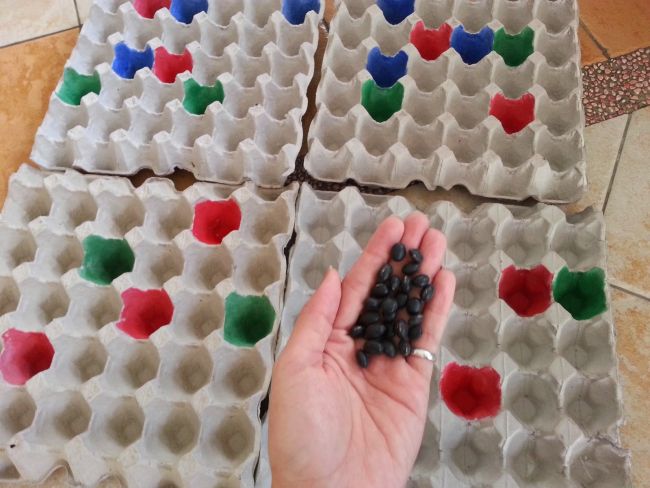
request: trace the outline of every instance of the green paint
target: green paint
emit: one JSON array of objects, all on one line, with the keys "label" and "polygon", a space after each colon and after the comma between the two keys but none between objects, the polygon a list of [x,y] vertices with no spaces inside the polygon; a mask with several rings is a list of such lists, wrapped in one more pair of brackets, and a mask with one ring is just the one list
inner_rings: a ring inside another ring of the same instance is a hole
[{"label": "green paint", "polygon": [[599,268],[593,268],[586,272],[571,272],[565,267],[557,274],[553,286],[553,294],[555,301],[568,311],[575,320],[588,320],[606,311],[607,309],[607,303],[605,291],[605,272]]},{"label": "green paint", "polygon": [[511,35],[506,32],[504,28],[500,29],[495,33],[493,47],[494,51],[501,55],[507,65],[511,67],[515,67],[523,64],[526,60],[534,51],[533,43],[534,39],[534,31],[529,27],[525,27],[519,34]]},{"label": "green paint", "polygon": [[223,104],[224,96],[224,91],[222,83],[218,80],[211,86],[201,85],[191,78],[184,82],[184,89],[185,95],[183,101],[183,105],[187,112],[196,115],[203,115],[209,105],[217,101]]},{"label": "green paint", "polygon": [[245,347],[253,346],[260,340],[265,337],[271,332],[275,318],[275,311],[266,296],[241,296],[233,291],[226,299],[225,313],[224,337],[226,341],[236,346]]},{"label": "green paint", "polygon": [[374,80],[370,79],[365,82],[362,87],[362,97],[361,102],[373,119],[378,122],[383,122],[389,119],[392,115],[401,110],[404,93],[404,86],[399,82],[389,88],[382,88],[377,85]]},{"label": "green paint", "polygon": [[99,94],[101,89],[101,84],[98,72],[95,72],[91,75],[84,75],[77,73],[73,68],[66,68],[64,71],[63,82],[57,94],[62,101],[70,105],[80,105],[82,97],[91,92]]},{"label": "green paint", "polygon": [[82,265],[79,271],[80,276],[87,280],[100,285],[107,285],[111,284],[113,280],[123,274],[133,270],[135,258],[134,254],[126,240],[116,239],[108,239],[94,235],[89,235],[83,242],[84,257]]}]

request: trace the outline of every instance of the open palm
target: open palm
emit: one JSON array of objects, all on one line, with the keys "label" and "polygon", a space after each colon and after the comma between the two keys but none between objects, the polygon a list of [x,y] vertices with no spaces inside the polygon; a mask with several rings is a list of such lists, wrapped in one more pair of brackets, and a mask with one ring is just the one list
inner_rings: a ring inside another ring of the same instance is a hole
[{"label": "open palm", "polygon": [[293,333],[274,369],[270,403],[269,450],[274,487],[404,487],[417,455],[424,431],[433,363],[418,357],[401,358],[373,357],[367,370],[356,365],[355,352],[360,346],[346,334],[358,317],[381,266],[388,261],[392,245],[401,241],[407,248],[419,248],[424,256],[421,272],[431,277],[437,294],[424,310],[424,335],[417,342],[416,346],[436,353],[453,298],[455,283],[453,274],[440,268],[446,245],[444,235],[429,227],[427,218],[422,213],[414,213],[403,222],[395,216],[385,220],[377,230],[360,258],[342,282],[334,270],[328,271],[321,285],[299,316]]}]

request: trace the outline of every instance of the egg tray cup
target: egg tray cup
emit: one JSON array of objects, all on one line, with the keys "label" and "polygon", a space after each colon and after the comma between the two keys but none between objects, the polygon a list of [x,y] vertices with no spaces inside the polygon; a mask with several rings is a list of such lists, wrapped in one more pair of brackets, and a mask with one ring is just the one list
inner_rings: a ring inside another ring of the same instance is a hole
[{"label": "egg tray cup", "polygon": [[[50,174],[23,165],[11,178],[8,196],[0,218],[0,402],[0,480],[40,481],[59,465],[67,465],[76,483],[94,485],[108,477],[117,477],[131,486],[252,487],[260,446],[260,406],[269,386],[286,276],[285,249],[293,232],[297,183],[282,189],[259,189],[249,183],[238,187],[199,182],[179,193],[168,179],[151,178],[136,190],[126,178],[82,175],[72,170]],[[91,254],[91,241],[101,239],[119,240],[123,251]],[[40,339],[39,350],[10,343],[13,337],[32,333]],[[242,211],[240,226],[218,227],[238,212]],[[121,265],[125,247],[131,250],[131,271]],[[15,381],[16,371],[25,374],[26,384]],[[37,364],[48,351],[51,364]],[[113,260],[102,268],[96,263],[103,258]],[[220,245],[207,243],[211,236],[222,241]],[[91,283],[88,276],[108,284]],[[112,273],[108,279],[96,270]]]},{"label": "egg tray cup", "polygon": [[[281,0],[241,0],[227,3],[210,0],[208,10],[195,15],[190,23],[178,22],[167,8],[161,8],[151,19],[141,16],[131,2],[123,0],[96,0],[66,66],[66,72],[87,76],[96,85],[75,104],[58,95],[64,88],[65,73],[51,97],[48,111],[36,135],[31,157],[39,165],[48,169],[76,168],[94,173],[129,175],[147,167],[157,175],[167,175],[177,167],[191,171],[198,180],[237,184],[250,180],[265,187],[281,187],[293,169],[303,139],[301,119],[307,108],[307,88],[314,73],[314,59],[324,7],[307,13],[302,24],[290,24],[280,10]],[[191,72],[182,67],[164,83],[149,66],[135,70],[131,79],[121,77],[112,68],[116,47],[123,49],[125,45],[143,55],[147,48],[152,56],[160,50],[165,57],[183,54],[192,58]],[[191,113],[184,107],[184,85],[189,80],[207,88],[221,82],[223,89],[222,103],[211,103],[202,115]]]},{"label": "egg tray cup", "polygon": [[[457,0],[415,1],[415,12],[396,25],[390,24],[373,0],[351,1],[343,0],[331,23],[320,83],[316,95],[317,113],[310,127],[305,169],[318,180],[342,182],[350,178],[361,184],[401,189],[415,181],[422,181],[429,189],[462,185],[474,194],[516,200],[532,197],[552,204],[577,200],[586,190],[586,166],[583,131],[584,127],[577,8],[574,0]],[[494,32],[503,27],[508,35],[531,29],[534,36],[533,51],[519,66],[510,67],[494,49],[476,64],[466,64],[454,48],[449,48],[433,61],[426,61],[410,41],[410,33],[421,20],[429,30],[447,23],[451,30],[462,25],[469,32],[477,32],[486,26]],[[377,122],[361,103],[364,84],[373,79],[366,66],[369,52],[376,47],[386,56],[393,56],[401,50],[408,55],[407,74],[398,79],[404,90],[401,108],[384,122]],[[506,106],[503,123],[489,112],[495,96],[504,96],[507,104],[522,97],[534,97],[534,120],[522,129],[509,134],[504,128],[512,123]]]},{"label": "egg tray cup", "polygon": [[[575,216],[566,216],[559,208],[542,204],[531,207],[485,204],[466,215],[449,202],[438,202],[423,210],[433,226],[445,234],[449,245],[442,265],[456,274],[457,283],[454,301],[434,371],[424,440],[409,482],[410,487],[492,486],[497,487],[575,486],[616,488],[628,485],[629,456],[620,446],[621,399],[615,351],[615,337],[612,314],[609,309],[587,320],[577,320],[550,294],[546,310],[531,317],[519,316],[500,295],[500,281],[510,266],[529,270],[541,265],[556,278],[566,266],[571,272],[606,269],[605,227],[602,214],[591,209]],[[313,190],[307,183],[302,185],[297,207],[295,243],[291,250],[286,294],[278,348],[284,347],[299,313],[331,265],[344,276],[360,256],[375,228],[389,215],[406,216],[415,209],[404,197],[364,195],[351,186],[338,193]],[[453,362],[472,367],[491,367],[500,375],[501,399],[500,408],[495,416],[470,421],[454,414],[441,398],[438,386],[443,369]],[[601,299],[611,304],[605,281],[600,288]],[[263,463],[267,484],[270,477],[267,461]],[[570,310],[571,304],[560,299]]]}]

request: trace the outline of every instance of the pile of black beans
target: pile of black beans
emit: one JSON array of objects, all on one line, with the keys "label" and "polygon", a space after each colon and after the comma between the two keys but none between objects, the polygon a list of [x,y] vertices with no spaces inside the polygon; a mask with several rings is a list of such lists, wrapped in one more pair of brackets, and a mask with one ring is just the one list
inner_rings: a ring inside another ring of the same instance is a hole
[{"label": "pile of black beans", "polygon": [[[419,273],[423,257],[419,249],[411,249],[407,252],[404,244],[398,243],[391,248],[391,262],[387,263],[379,270],[375,284],[372,289],[369,297],[365,300],[363,309],[354,326],[350,329],[349,334],[353,339],[364,339],[363,347],[355,353],[357,362],[361,368],[367,368],[372,356],[383,354],[394,359],[398,354],[406,358],[412,353],[413,343],[423,335],[423,313],[425,304],[433,298],[434,289],[427,275]],[[396,274],[394,269],[408,256],[410,260],[401,267],[401,277]]]}]

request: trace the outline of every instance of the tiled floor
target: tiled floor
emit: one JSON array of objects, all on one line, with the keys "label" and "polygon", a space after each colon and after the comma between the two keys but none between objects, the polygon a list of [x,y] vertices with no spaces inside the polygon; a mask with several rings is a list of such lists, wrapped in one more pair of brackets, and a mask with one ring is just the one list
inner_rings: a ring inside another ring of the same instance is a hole
[{"label": "tiled floor", "polygon": [[[581,0],[581,38],[585,85],[585,107],[587,118],[586,142],[589,166],[590,192],[579,202],[566,208],[572,213],[591,205],[605,211],[608,228],[610,281],[614,288],[613,301],[616,318],[620,367],[626,412],[626,423],[622,429],[623,443],[633,452],[633,470],[636,487],[650,487],[650,428],[647,421],[650,359],[650,333],[647,325],[650,314],[650,189],[649,155],[650,149],[650,108],[640,108],[650,103],[650,0]],[[76,41],[79,24],[87,17],[92,0],[0,0],[0,69],[3,74],[0,78],[0,203],[4,200],[9,175],[28,157],[35,132],[47,107],[49,96],[60,77],[63,65]],[[450,198],[466,209],[482,200],[457,190],[429,193],[415,186],[405,191],[413,200]],[[66,486],[65,477],[59,474],[50,480],[49,486]],[[179,186],[187,185],[191,177],[185,172],[175,179]],[[142,181],[149,173],[140,173],[133,180]]]}]

